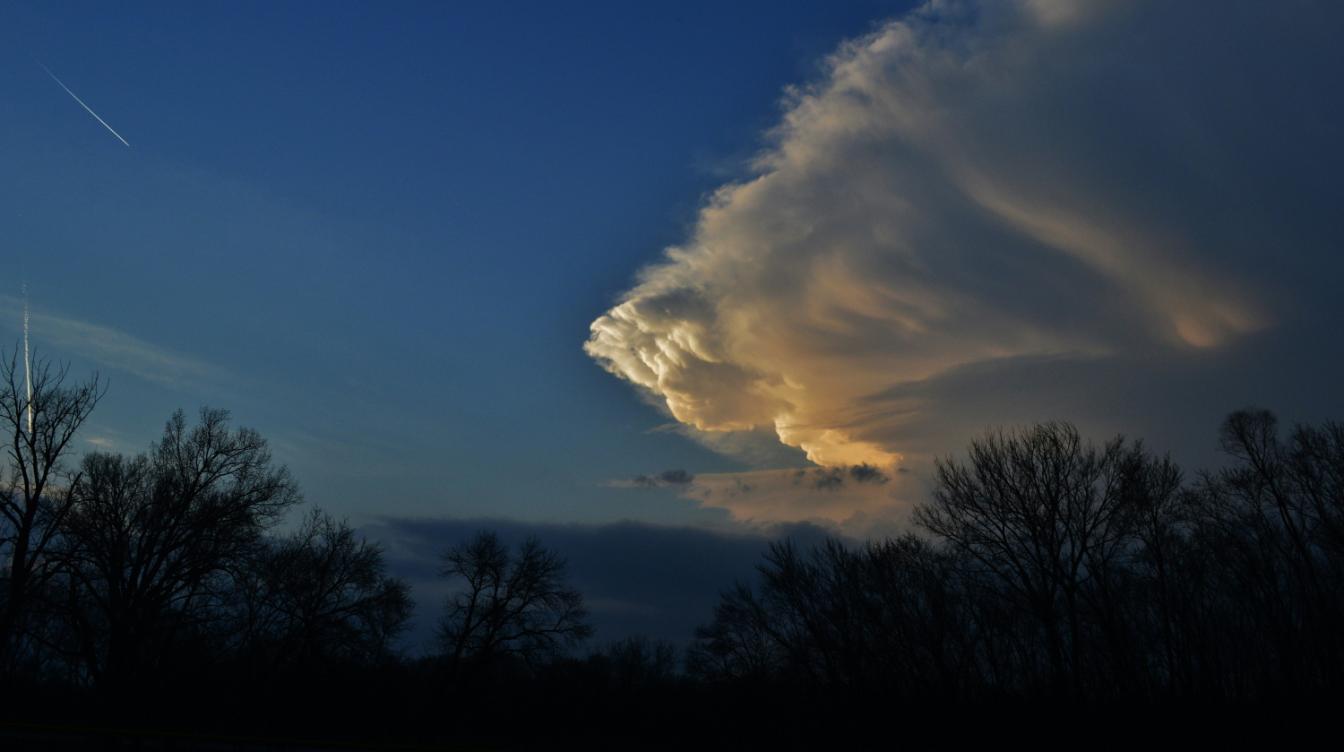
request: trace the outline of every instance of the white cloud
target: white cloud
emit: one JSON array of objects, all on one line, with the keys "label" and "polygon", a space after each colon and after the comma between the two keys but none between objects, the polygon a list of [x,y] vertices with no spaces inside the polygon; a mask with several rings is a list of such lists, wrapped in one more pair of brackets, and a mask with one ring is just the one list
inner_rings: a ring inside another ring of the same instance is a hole
[{"label": "white cloud", "polygon": [[[584,349],[607,369],[655,396],[676,420],[700,433],[768,430],[821,466],[921,461],[962,445],[966,429],[1027,418],[1094,419],[1094,426],[1138,428],[1161,420],[1159,411],[1194,414],[1164,391],[1161,375],[1179,367],[1188,385],[1205,378],[1240,384],[1236,374],[1213,370],[1247,354],[1265,331],[1282,336],[1310,305],[1338,321],[1339,309],[1315,277],[1338,266],[1337,237],[1320,186],[1336,186],[1341,150],[1325,123],[1335,122],[1341,70],[1332,35],[1341,26],[1339,6],[1256,3],[1200,4],[966,0],[934,2],[836,51],[818,83],[790,91],[785,111],[751,178],[721,187],[701,211],[694,232],[596,322]],[[792,515],[782,492],[750,503],[751,516]],[[1098,396],[1128,380],[1136,384],[1131,403]],[[828,520],[887,503],[888,489]]]}]

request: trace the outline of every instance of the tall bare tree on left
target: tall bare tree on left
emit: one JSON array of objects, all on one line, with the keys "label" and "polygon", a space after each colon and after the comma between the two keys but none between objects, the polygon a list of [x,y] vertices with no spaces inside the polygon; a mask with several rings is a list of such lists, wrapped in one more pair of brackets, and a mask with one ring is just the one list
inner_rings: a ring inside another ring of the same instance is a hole
[{"label": "tall bare tree on left", "polygon": [[74,488],[80,483],[80,475],[65,462],[76,434],[106,391],[97,373],[80,382],[69,381],[68,365],[54,364],[44,358],[22,359],[17,349],[11,354],[0,353],[0,431],[4,432],[6,463],[0,470],[0,576],[0,671],[11,668],[34,595],[56,572],[49,550],[71,508]]}]

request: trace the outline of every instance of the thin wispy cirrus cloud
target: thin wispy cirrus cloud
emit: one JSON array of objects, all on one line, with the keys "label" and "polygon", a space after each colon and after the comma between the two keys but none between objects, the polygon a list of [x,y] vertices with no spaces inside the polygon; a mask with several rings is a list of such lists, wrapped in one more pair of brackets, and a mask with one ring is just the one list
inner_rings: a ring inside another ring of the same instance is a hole
[{"label": "thin wispy cirrus cloud", "polygon": [[[172,387],[215,385],[237,380],[235,376],[221,368],[194,357],[158,346],[118,329],[45,312],[37,308],[30,310],[31,327],[39,347],[49,346],[54,350],[83,358],[101,367],[125,372],[157,384]],[[10,295],[0,294],[0,318],[7,322],[21,322],[26,303],[23,299]]]},{"label": "thin wispy cirrus cloud", "polygon": [[[1334,41],[1344,10],[1329,3],[991,2],[934,1],[836,50],[816,82],[787,91],[782,117],[747,177],[717,189],[699,213],[693,232],[594,323],[584,349],[606,369],[652,396],[690,434],[727,437],[767,432],[823,467],[926,468],[987,427],[1063,417],[1089,429],[1154,435],[1161,448],[1203,459],[1220,415],[1250,400],[1282,409],[1330,407],[1321,390],[1343,370],[1337,347],[1321,347],[1342,320],[1337,294],[1341,155],[1337,140],[1344,62]],[[907,507],[925,492],[915,484],[856,485],[845,497],[788,483],[788,470],[761,470],[729,475],[712,488],[696,475],[697,499],[751,521],[822,518],[842,522]]]}]

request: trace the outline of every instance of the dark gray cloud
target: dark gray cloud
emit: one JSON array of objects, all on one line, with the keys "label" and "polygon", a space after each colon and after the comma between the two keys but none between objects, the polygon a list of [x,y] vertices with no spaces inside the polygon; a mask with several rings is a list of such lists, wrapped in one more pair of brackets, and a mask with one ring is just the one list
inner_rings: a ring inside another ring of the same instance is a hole
[{"label": "dark gray cloud", "polygon": [[885,471],[875,466],[864,463],[847,467],[821,467],[797,470],[794,474],[795,486],[809,481],[811,488],[823,490],[837,490],[843,488],[847,482],[880,485],[888,482],[891,478]]},{"label": "dark gray cloud", "polygon": [[655,475],[637,475],[630,481],[634,486],[645,488],[655,488],[667,486],[686,486],[694,481],[695,476],[684,469],[669,469]]},{"label": "dark gray cloud", "polygon": [[720,592],[737,582],[752,578],[769,541],[788,537],[806,546],[824,540],[829,530],[813,524],[781,525],[763,529],[760,533],[729,533],[682,527],[666,527],[630,522],[596,525],[538,523],[483,519],[436,519],[385,517],[363,528],[362,533],[384,544],[391,572],[410,581],[417,601],[415,623],[406,643],[415,650],[428,644],[450,587],[439,576],[439,558],[444,550],[486,528],[512,546],[532,535],[567,559],[570,581],[584,593],[598,631],[594,639],[599,643],[637,634],[683,643],[691,638],[695,627],[709,620]]},{"label": "dark gray cloud", "polygon": [[879,468],[866,464],[861,464],[848,467],[848,474],[849,478],[858,483],[863,483],[884,484],[889,480],[889,476]]},{"label": "dark gray cloud", "polygon": [[667,470],[658,475],[658,479],[663,483],[671,485],[685,485],[693,482],[694,476],[683,469],[676,469],[672,470]]}]

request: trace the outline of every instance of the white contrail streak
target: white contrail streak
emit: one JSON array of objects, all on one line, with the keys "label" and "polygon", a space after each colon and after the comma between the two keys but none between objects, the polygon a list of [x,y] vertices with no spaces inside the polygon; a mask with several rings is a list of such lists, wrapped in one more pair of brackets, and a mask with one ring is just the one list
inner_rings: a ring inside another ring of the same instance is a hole
[{"label": "white contrail streak", "polygon": [[32,439],[34,431],[34,411],[32,387],[30,350],[29,341],[30,316],[26,281],[23,287],[24,299],[23,324],[24,334],[24,359],[26,392],[28,437]]},{"label": "white contrail streak", "polygon": [[71,90],[53,73],[46,66],[39,63],[45,72],[91,115],[120,141],[129,148],[130,144],[105,121]]}]

